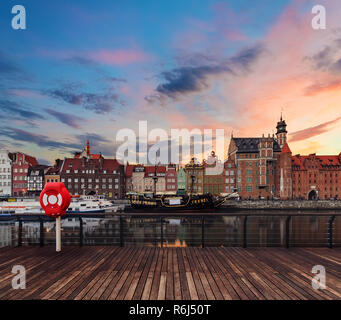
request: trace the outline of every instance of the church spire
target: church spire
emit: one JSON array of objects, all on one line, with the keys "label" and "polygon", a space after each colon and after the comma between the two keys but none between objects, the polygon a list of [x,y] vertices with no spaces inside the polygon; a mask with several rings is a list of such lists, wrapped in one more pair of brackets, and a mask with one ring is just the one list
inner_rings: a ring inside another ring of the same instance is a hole
[{"label": "church spire", "polygon": [[282,111],[281,114],[280,121],[278,122],[276,127],[277,131],[276,133],[277,141],[281,148],[284,146],[287,140],[287,131],[286,129],[287,125],[285,121],[284,119],[283,121]]},{"label": "church spire", "polygon": [[87,155],[91,156],[90,155],[90,143],[88,138],[87,140],[86,149]]}]

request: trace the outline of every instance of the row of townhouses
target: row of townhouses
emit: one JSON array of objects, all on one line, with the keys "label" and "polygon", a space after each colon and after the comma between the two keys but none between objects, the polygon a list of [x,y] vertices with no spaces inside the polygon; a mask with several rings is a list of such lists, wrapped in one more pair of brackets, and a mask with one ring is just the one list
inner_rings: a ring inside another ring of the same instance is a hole
[{"label": "row of townhouses", "polygon": [[198,194],[209,193],[216,195],[238,191],[242,199],[255,199],[260,198],[271,199],[275,198],[286,199],[338,199],[341,195],[341,155],[292,155],[287,140],[286,122],[281,118],[276,127],[276,135],[270,135],[258,137],[243,138],[231,136],[227,157],[226,161],[220,161],[213,152],[201,163],[197,163],[194,158],[190,162],[183,166],[172,164],[153,166],[138,164],[130,164],[122,165],[115,159],[106,159],[100,154],[92,154],[89,141],[82,152],[76,152],[73,158],[57,159],[53,166],[40,165],[35,158],[20,152],[11,152],[4,150],[0,150],[0,196],[26,196],[39,195],[46,182],[63,182],[72,195],[93,194],[104,195],[110,199],[117,199],[124,198],[128,192],[155,192],[161,194],[180,194],[191,193]]}]

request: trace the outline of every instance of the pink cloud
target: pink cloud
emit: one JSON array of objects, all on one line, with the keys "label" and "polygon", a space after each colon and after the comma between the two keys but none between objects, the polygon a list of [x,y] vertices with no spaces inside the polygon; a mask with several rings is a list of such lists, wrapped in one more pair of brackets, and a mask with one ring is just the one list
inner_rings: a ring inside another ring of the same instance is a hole
[{"label": "pink cloud", "polygon": [[227,39],[233,41],[243,41],[248,40],[248,37],[240,31],[236,30],[230,30],[232,31],[227,31],[226,34]]},{"label": "pink cloud", "polygon": [[148,60],[149,58],[147,54],[139,50],[127,50],[121,49],[119,50],[101,50],[96,52],[92,52],[88,54],[91,59],[98,62],[107,64],[112,65],[126,65],[134,63],[144,62]]},{"label": "pink cloud", "polygon": [[24,89],[13,89],[8,91],[12,95],[14,95],[20,97],[29,98],[40,99],[44,98],[44,96],[36,92],[30,90]]},{"label": "pink cloud", "polygon": [[42,49],[38,51],[40,55],[47,58],[60,59],[68,59],[79,58],[91,60],[100,63],[111,65],[116,65],[121,66],[148,61],[150,59],[150,55],[146,53],[139,49],[102,49],[94,51],[83,51],[63,50],[57,51],[46,49]]}]

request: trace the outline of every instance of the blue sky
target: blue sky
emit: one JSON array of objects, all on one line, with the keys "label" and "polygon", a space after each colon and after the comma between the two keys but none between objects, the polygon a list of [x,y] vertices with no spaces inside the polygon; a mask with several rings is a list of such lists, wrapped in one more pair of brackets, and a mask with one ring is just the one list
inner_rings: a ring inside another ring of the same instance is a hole
[{"label": "blue sky", "polygon": [[[283,105],[293,133],[323,125],[322,133],[307,137],[309,143],[293,139],[294,148],[299,152],[338,152],[340,146],[335,146],[337,133],[332,126],[338,122],[338,92],[332,92],[334,98],[305,94],[306,87],[317,85],[314,76],[321,76],[328,87],[338,80],[337,75],[319,70],[307,64],[308,60],[339,39],[336,33],[340,16],[338,1],[322,1],[332,13],[328,30],[324,34],[312,33],[308,27],[314,1],[263,0],[225,1],[201,0],[69,1],[19,1],[26,8],[27,30],[15,30],[11,29],[11,8],[18,2],[3,0],[0,4],[0,33],[1,37],[0,58],[0,147],[27,152],[46,162],[66,156],[83,147],[86,137],[90,137],[96,151],[112,157],[116,151],[115,134],[121,128],[136,128],[139,120],[147,120],[151,127],[160,127],[167,130],[173,127],[225,128],[227,132],[233,131],[242,136],[272,132]],[[307,117],[306,108],[315,99],[317,110]],[[291,87],[299,79],[301,92],[286,93]],[[333,131],[326,144],[321,134]],[[322,111],[328,110],[329,116],[315,117]],[[298,112],[294,102],[296,97],[302,107]],[[291,49],[298,47],[298,54],[294,55]],[[289,64],[287,68],[282,67],[286,60]],[[320,101],[328,101],[322,107]],[[266,111],[261,116],[260,108]]]}]

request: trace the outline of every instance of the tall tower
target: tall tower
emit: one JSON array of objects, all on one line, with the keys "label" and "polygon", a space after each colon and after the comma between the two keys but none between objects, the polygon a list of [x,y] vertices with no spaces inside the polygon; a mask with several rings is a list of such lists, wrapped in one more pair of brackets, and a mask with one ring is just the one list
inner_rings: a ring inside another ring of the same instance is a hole
[{"label": "tall tower", "polygon": [[285,120],[282,119],[282,113],[281,116],[280,120],[277,124],[276,129],[277,127],[276,138],[277,136],[277,141],[281,148],[283,148],[283,147],[287,141],[287,132],[286,128],[287,126]]},{"label": "tall tower", "polygon": [[87,155],[90,155],[90,143],[88,138],[87,140],[86,149]]},{"label": "tall tower", "polygon": [[292,197],[292,154],[290,149],[287,143],[285,143],[280,154],[279,168],[280,170],[280,198],[283,199],[291,199]]}]

